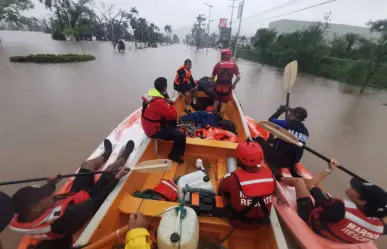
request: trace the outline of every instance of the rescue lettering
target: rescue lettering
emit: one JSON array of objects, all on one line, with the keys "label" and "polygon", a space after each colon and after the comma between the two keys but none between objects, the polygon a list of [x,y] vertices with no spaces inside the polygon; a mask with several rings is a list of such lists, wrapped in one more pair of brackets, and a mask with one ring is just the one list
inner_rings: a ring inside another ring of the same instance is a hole
[{"label": "rescue lettering", "polygon": [[309,137],[304,134],[296,132],[298,131],[290,130],[291,129],[287,130],[292,134],[297,138],[298,138],[298,140],[304,143],[306,143],[308,138]]},{"label": "rescue lettering", "polygon": [[[252,203],[252,199],[251,199],[244,195],[242,191],[240,191],[240,195],[241,205],[244,206],[251,206]],[[264,198],[264,203],[268,205],[268,204],[272,203],[272,195],[269,196]],[[260,204],[258,203],[254,206],[256,207],[260,207]]]},{"label": "rescue lettering", "polygon": [[352,223],[349,223],[345,228],[341,230],[343,232],[350,237],[359,241],[359,242],[363,242],[365,243],[371,240],[376,240],[379,236],[378,234],[372,233],[366,230],[359,227]]}]

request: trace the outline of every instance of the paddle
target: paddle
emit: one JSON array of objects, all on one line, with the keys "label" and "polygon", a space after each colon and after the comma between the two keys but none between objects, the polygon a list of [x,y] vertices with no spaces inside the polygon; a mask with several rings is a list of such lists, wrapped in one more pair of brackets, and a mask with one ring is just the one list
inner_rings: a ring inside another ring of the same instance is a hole
[{"label": "paddle", "polygon": [[[261,127],[267,130],[279,138],[289,143],[291,143],[300,147],[301,147],[327,162],[330,163],[331,159],[325,156],[306,146],[302,143],[292,134],[283,128],[271,122],[267,121],[262,121],[258,123]],[[368,182],[366,180],[354,173],[344,167],[340,165],[340,166],[336,167],[348,174],[364,182]]]},{"label": "paddle", "polygon": [[[162,172],[168,170],[172,163],[170,160],[166,159],[158,159],[156,160],[150,160],[142,162],[135,167],[133,168],[126,168],[125,170],[129,172],[130,171],[135,171],[141,173],[145,173]],[[119,171],[121,169],[116,169],[118,170],[108,171],[99,171],[89,172],[77,173],[61,175],[60,174],[60,178],[67,178],[77,176],[93,175],[107,173],[115,173]],[[25,183],[43,181],[47,180],[47,177],[42,177],[40,178],[36,178],[21,180],[2,182],[0,182],[0,186],[8,185]]]},{"label": "paddle", "polygon": [[[284,84],[284,89],[287,94],[286,97],[286,107],[289,107],[290,95],[290,90],[291,88],[294,84],[296,80],[298,69],[298,62],[295,60],[286,65],[286,66],[284,70],[284,74],[283,78]],[[285,119],[287,116],[287,111],[285,114]]]}]

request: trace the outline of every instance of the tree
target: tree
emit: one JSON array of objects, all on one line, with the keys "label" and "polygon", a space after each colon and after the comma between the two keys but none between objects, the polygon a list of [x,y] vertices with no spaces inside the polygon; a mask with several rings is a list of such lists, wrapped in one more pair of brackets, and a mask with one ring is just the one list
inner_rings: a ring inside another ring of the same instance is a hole
[{"label": "tree", "polygon": [[180,39],[179,38],[175,33],[173,36],[173,43],[177,44],[180,43]]},{"label": "tree", "polygon": [[378,39],[376,48],[374,48],[371,52],[371,57],[368,70],[368,74],[366,76],[366,80],[362,87],[359,93],[363,93],[365,89],[371,82],[373,78],[379,69],[382,62],[383,61],[387,61],[387,19],[383,19],[385,20],[380,20],[373,22],[371,21],[367,23],[370,27],[371,28],[371,32],[377,32],[380,34],[380,38]]},{"label": "tree", "polygon": [[262,28],[264,29],[258,29],[254,37],[254,42],[255,40],[254,46],[259,48],[261,51],[262,52],[268,48],[269,44],[273,43],[276,38],[277,34],[278,33],[274,30],[272,29],[268,29]]},{"label": "tree", "polygon": [[24,24],[26,20],[21,14],[21,12],[26,11],[24,10],[32,9],[34,6],[30,0],[1,0],[0,3],[0,23],[3,22],[9,23],[13,25],[19,25]]}]

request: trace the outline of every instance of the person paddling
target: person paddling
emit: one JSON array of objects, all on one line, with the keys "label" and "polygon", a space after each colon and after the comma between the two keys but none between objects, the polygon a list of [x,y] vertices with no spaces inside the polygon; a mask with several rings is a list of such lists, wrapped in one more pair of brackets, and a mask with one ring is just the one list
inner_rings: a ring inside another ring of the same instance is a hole
[{"label": "person paddling", "polygon": [[[72,241],[71,235],[84,226],[93,216],[102,204],[106,198],[115,187],[120,179],[127,173],[124,169],[124,165],[134,148],[134,141],[128,141],[124,150],[117,160],[107,167],[107,171],[121,169],[118,173],[104,173],[97,182],[94,182],[94,176],[90,175],[76,176],[68,194],[54,195],[56,184],[60,181],[60,177],[56,177],[48,179],[46,184],[40,187],[28,186],[17,191],[12,197],[15,214],[9,226],[11,230],[26,235],[31,235],[32,237],[41,241],[35,248],[58,248],[64,246],[71,247]],[[108,159],[112,152],[112,144],[107,138],[104,142],[105,151],[102,155],[96,158],[85,162],[81,164],[80,173],[94,171],[100,168]]]},{"label": "person paddling", "polygon": [[253,141],[243,141],[237,145],[236,153],[238,160],[238,165],[240,168],[225,175],[223,180],[219,183],[219,193],[228,204],[230,210],[229,214],[230,222],[235,228],[244,229],[254,229],[269,221],[269,217],[271,210],[274,193],[277,198],[283,199],[276,187],[274,177],[272,171],[268,168],[261,165],[264,155],[263,151],[259,144]]},{"label": "person paddling", "polygon": [[[297,173],[296,164],[299,163],[303,155],[304,148],[295,145],[279,139],[276,140],[273,147],[269,145],[263,138],[259,137],[253,139],[261,144],[265,152],[265,159],[272,169],[277,179],[281,178],[279,171],[280,168],[288,168],[293,177],[302,177]],[[305,145],[309,137],[309,131],[303,122],[307,117],[307,110],[299,106],[293,109],[285,106],[280,106],[274,114],[269,119],[269,121],[278,125],[292,133],[297,139]],[[281,120],[277,118],[285,112],[288,112],[288,116],[286,120]]]},{"label": "person paddling", "polygon": [[173,141],[173,146],[171,151],[168,156],[168,158],[178,163],[182,163],[185,161],[181,158],[184,156],[186,141],[186,137],[183,132],[176,128],[177,116],[176,108],[173,101],[167,97],[167,79],[159,76],[154,83],[154,88],[148,91],[147,95],[143,96],[143,106],[142,110],[141,123],[144,131],[147,136],[152,138],[165,140],[168,141]]},{"label": "person paddling", "polygon": [[322,191],[319,187],[320,183],[340,164],[336,160],[332,159],[328,168],[324,171],[316,175],[312,179],[296,178],[290,178],[282,177],[281,182],[291,187],[295,187],[297,200],[298,212],[301,219],[305,221],[312,230],[317,234],[323,237],[336,242],[351,244],[366,243],[377,239],[381,236],[387,234],[387,193],[382,189],[376,185],[353,178],[350,181],[350,187],[345,193],[349,200],[331,197]]}]

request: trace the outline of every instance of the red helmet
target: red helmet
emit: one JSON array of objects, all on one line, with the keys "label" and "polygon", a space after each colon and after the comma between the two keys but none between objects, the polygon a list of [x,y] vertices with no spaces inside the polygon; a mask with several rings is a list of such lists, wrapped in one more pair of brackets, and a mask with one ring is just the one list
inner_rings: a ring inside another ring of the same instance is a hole
[{"label": "red helmet", "polygon": [[208,112],[212,112],[213,111],[213,107],[212,106],[208,106],[205,111]]},{"label": "red helmet", "polygon": [[228,48],[224,49],[222,49],[221,52],[221,56],[225,59],[231,59],[232,55],[232,50]]},{"label": "red helmet", "polygon": [[239,143],[236,149],[236,154],[238,159],[246,166],[248,166],[255,167],[261,163],[263,159],[263,151],[260,145],[257,143],[253,141],[244,141]]}]

